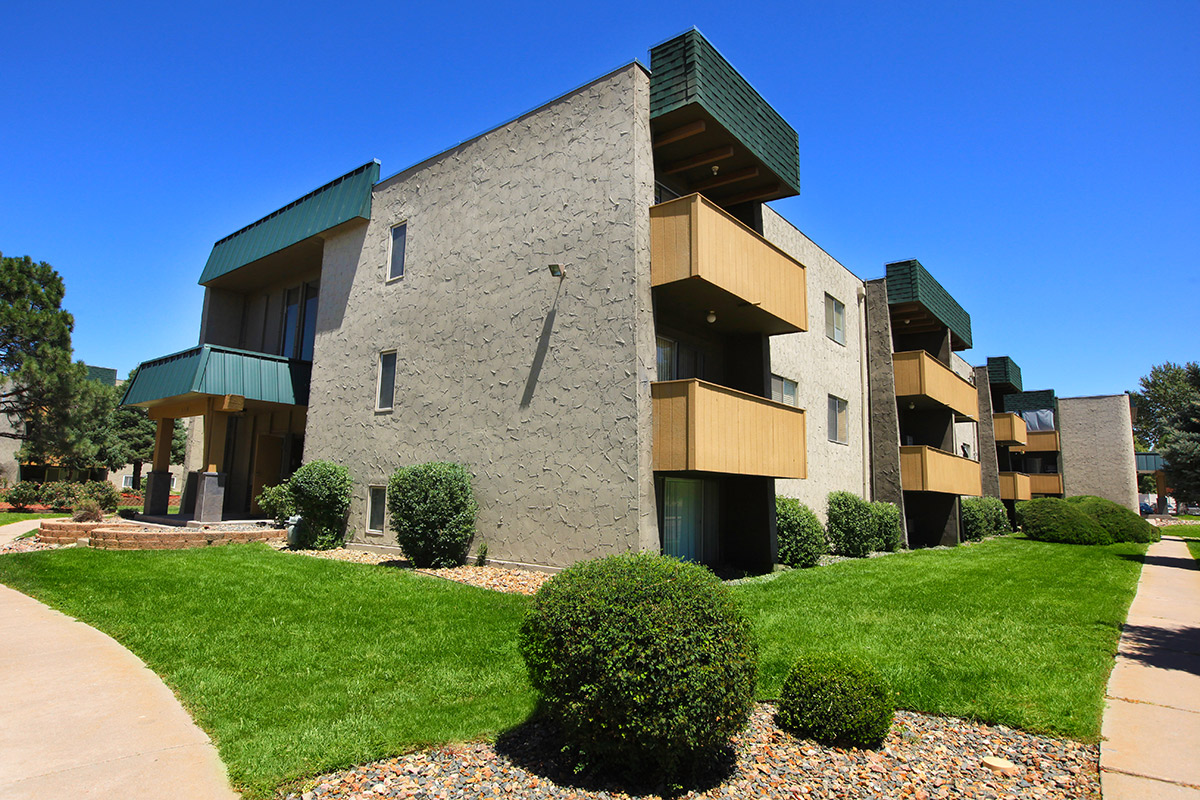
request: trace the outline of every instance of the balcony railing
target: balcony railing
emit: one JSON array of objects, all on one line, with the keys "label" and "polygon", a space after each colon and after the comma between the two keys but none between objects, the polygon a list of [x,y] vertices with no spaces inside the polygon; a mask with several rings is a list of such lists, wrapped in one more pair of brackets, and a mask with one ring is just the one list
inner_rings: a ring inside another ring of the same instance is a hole
[{"label": "balcony railing", "polygon": [[669,313],[692,315],[697,320],[704,320],[710,311],[714,312],[716,329],[771,334],[800,332],[808,329],[805,267],[768,241],[699,194],[694,194],[651,207],[651,283],[656,289],[658,306]]},{"label": "balcony railing", "polygon": [[942,406],[953,410],[957,418],[975,420],[978,416],[978,397],[976,387],[958,375],[947,366],[923,350],[895,352],[893,356],[896,395],[898,400]]},{"label": "balcony railing", "polygon": [[1063,490],[1062,474],[1053,473],[1031,473],[1029,476],[1031,494],[1040,495],[1063,495]]},{"label": "balcony railing", "polygon": [[1023,473],[1011,472],[1000,472],[999,478],[1000,499],[1018,501],[1032,499],[1030,476]]},{"label": "balcony railing", "polygon": [[692,471],[788,478],[806,478],[806,431],[804,411],[795,407],[695,379],[651,383],[653,426],[653,468],[657,471]]},{"label": "balcony railing", "polygon": [[996,445],[1009,446],[1024,446],[1027,441],[1027,427],[1020,415],[1010,412],[995,414],[993,418],[995,439]]},{"label": "balcony railing", "polygon": [[1010,448],[1014,452],[1057,452],[1061,449],[1059,432],[1055,430],[1050,431],[1028,431],[1026,445]]},{"label": "balcony railing", "polygon": [[982,496],[980,463],[928,446],[900,446],[901,483],[903,491],[920,491],[972,496]]}]

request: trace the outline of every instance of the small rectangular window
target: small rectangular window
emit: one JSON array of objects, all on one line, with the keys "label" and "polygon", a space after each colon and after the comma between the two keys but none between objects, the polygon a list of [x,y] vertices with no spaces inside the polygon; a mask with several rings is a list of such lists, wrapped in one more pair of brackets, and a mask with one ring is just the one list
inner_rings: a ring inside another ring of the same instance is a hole
[{"label": "small rectangular window", "polygon": [[396,350],[380,353],[379,360],[377,398],[376,410],[388,410],[393,409],[396,366]]},{"label": "small rectangular window", "polygon": [[676,344],[674,340],[664,337],[657,337],[657,381],[668,381],[676,379]]},{"label": "small rectangular window", "polygon": [[845,344],[845,305],[826,293],[825,298],[826,336],[840,344]]},{"label": "small rectangular window", "polygon": [[395,280],[403,277],[406,246],[406,223],[402,223],[391,228],[391,237],[388,281]]},{"label": "small rectangular window", "polygon": [[177,486],[177,475],[172,474],[170,487],[172,491],[176,490]]},{"label": "small rectangular window", "polygon": [[381,535],[384,531],[386,503],[386,488],[382,486],[371,486],[368,490],[368,513],[367,532]]},{"label": "small rectangular window", "polygon": [[848,402],[829,394],[828,399],[828,441],[844,444],[848,443]]},{"label": "small rectangular window", "polygon": [[127,489],[131,489],[133,485],[133,475],[126,475],[122,477],[122,488]]},{"label": "small rectangular window", "polygon": [[777,402],[798,407],[798,386],[797,382],[774,374],[771,377],[771,399]]}]

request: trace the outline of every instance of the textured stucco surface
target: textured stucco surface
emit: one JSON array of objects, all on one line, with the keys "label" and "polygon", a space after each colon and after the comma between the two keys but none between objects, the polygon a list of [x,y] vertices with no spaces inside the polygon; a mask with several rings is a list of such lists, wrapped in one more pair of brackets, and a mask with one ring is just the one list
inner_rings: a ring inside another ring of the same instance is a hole
[{"label": "textured stucco surface", "polygon": [[871,464],[872,500],[894,502],[904,512],[899,450],[900,443],[899,420],[895,389],[892,343],[893,339],[887,297],[886,278],[866,282],[867,356],[868,360]]},{"label": "textured stucco surface", "polygon": [[1064,491],[1065,496],[1092,495],[1106,498],[1138,512],[1136,465],[1129,400],[1126,394],[1110,396],[1059,398],[1059,423]]},{"label": "textured stucco surface", "polygon": [[980,460],[982,493],[984,497],[1000,498],[999,481],[999,461],[995,439],[994,420],[987,366],[974,367],[974,373],[979,409],[979,421],[977,429],[978,445],[978,460]]},{"label": "textured stucco surface", "polygon": [[[650,382],[655,367],[649,280],[649,208],[653,198],[648,74],[631,64],[500,128],[377,184],[370,225],[326,240],[304,460],[326,457],[347,465],[357,485],[348,523],[356,542],[390,544],[365,532],[367,486],[384,484],[398,466],[434,460],[462,461],[472,471],[480,508],[477,529],[493,560],[561,567],[581,559],[658,545],[650,455]],[[394,412],[374,411],[378,352],[395,347],[398,355]],[[385,283],[390,227],[408,223],[405,276]],[[546,270],[549,263],[563,263],[567,275],[560,282]]]},{"label": "textured stucco surface", "polygon": [[[807,478],[803,480],[776,480],[776,493],[797,498],[825,520],[828,492],[843,489],[867,498],[869,494],[865,424],[866,400],[864,283],[775,211],[764,205],[762,219],[764,237],[806,266],[808,331],[770,337],[771,372],[798,382],[798,405],[806,410]],[[829,394],[848,401],[849,440],[846,444],[829,441],[827,408]],[[845,344],[839,344],[825,335],[825,299],[826,293],[845,305]]]}]

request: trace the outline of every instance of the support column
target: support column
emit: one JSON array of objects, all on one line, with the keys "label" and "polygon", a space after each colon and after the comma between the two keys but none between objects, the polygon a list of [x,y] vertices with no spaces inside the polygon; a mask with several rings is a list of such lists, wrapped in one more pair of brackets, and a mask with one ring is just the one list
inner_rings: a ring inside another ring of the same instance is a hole
[{"label": "support column", "polygon": [[161,515],[168,514],[171,479],[169,467],[175,420],[171,418],[159,418],[157,422],[157,427],[151,471],[147,477],[143,512],[148,515]]},{"label": "support column", "polygon": [[209,410],[204,414],[204,457],[205,471],[198,474],[195,508],[193,519],[199,522],[218,522],[222,520],[225,482],[226,475],[219,470],[223,468],[228,417],[227,413],[215,410],[213,401],[209,400]]},{"label": "support column", "polygon": [[988,371],[986,366],[974,367],[974,372],[978,401],[978,443],[982,485],[982,496],[1000,498],[999,473],[999,463],[995,436],[993,412]]},{"label": "support column", "polygon": [[866,307],[868,378],[870,425],[871,500],[891,502],[900,509],[905,548],[909,546],[900,471],[899,436],[899,423],[892,356],[893,348],[886,278],[866,282]]}]

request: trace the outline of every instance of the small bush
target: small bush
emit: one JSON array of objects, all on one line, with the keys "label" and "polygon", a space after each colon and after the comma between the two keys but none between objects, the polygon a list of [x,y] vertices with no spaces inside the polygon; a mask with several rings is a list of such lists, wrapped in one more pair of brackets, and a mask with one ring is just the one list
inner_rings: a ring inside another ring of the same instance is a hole
[{"label": "small bush", "polygon": [[894,552],[899,549],[903,541],[903,527],[899,508],[893,504],[882,501],[869,503],[872,526],[874,531],[872,548],[879,551]]},{"label": "small bush", "polygon": [[84,499],[77,504],[74,510],[71,518],[73,522],[100,522],[103,518],[103,512],[99,504],[94,499]]},{"label": "small bush", "polygon": [[474,497],[469,473],[463,465],[446,462],[431,462],[398,469],[390,478],[387,490],[387,507],[391,524],[399,545],[416,567],[450,567],[464,564],[474,534],[477,505]]},{"label": "small bush", "polygon": [[41,503],[48,506],[55,511],[70,511],[82,497],[81,484],[62,481],[53,482],[43,483],[41,489]]},{"label": "small bush", "polygon": [[828,494],[827,530],[830,546],[835,554],[850,557],[865,557],[876,545],[876,532],[870,506],[867,502],[852,493],[843,491],[835,491]]},{"label": "small bush", "polygon": [[295,511],[304,519],[300,543],[303,549],[330,549],[340,546],[343,539],[345,522],[350,503],[352,484],[348,471],[345,467],[328,461],[316,460],[302,465],[292,476],[289,482],[289,490],[295,505]]},{"label": "small bush", "polygon": [[751,626],[726,587],[705,568],[655,553],[621,554],[576,564],[553,578],[538,591],[520,629],[518,643],[533,686],[541,695],[545,711],[559,723],[564,741],[583,764],[629,770],[640,777],[653,776],[674,783],[684,778],[745,725],[753,700],[757,671],[757,650],[751,636]]},{"label": "small bush", "polygon": [[41,486],[31,481],[20,481],[12,486],[5,495],[4,500],[16,510],[27,510],[30,506],[41,504]]},{"label": "small bush", "polygon": [[1003,502],[999,498],[989,497],[976,498],[968,497],[961,500],[962,530],[962,540],[977,541],[986,537],[1011,533],[1011,528]]},{"label": "small bush", "polygon": [[814,512],[796,499],[776,496],[776,506],[778,541],[778,558],[780,563],[797,568],[815,567],[819,562],[820,556],[828,552],[828,546],[824,529]]},{"label": "small bush", "polygon": [[1147,522],[1138,514],[1110,500],[1095,496],[1073,496],[1065,499],[1100,524],[1116,542],[1128,542],[1147,543],[1158,541],[1161,537],[1159,530]]},{"label": "small bush", "polygon": [[868,667],[819,658],[802,658],[794,666],[783,684],[778,705],[778,722],[781,727],[798,735],[824,744],[868,748],[878,747],[888,735],[894,716],[894,701],[890,691],[880,676]]},{"label": "small bush", "polygon": [[274,486],[266,486],[258,496],[257,501],[262,511],[272,518],[278,526],[283,526],[289,518],[295,514],[295,502],[288,482]]},{"label": "small bush", "polygon": [[1098,523],[1073,504],[1057,498],[1040,498],[1016,504],[1018,521],[1025,535],[1034,540],[1071,544],[1111,544],[1113,540],[1111,535]]},{"label": "small bush", "polygon": [[77,496],[79,500],[92,500],[105,512],[115,512],[120,504],[120,493],[109,481],[90,481],[79,485]]}]

